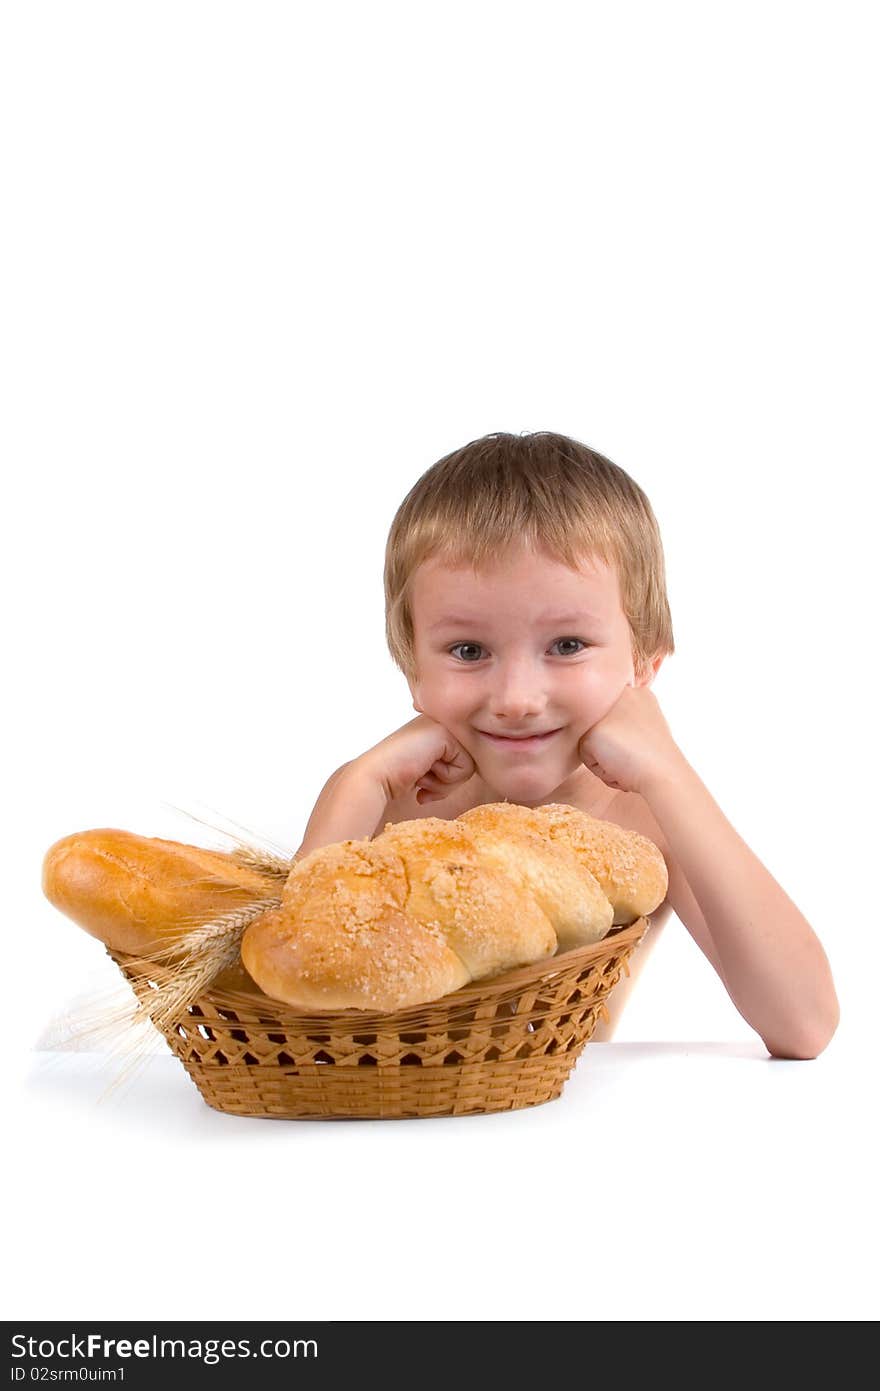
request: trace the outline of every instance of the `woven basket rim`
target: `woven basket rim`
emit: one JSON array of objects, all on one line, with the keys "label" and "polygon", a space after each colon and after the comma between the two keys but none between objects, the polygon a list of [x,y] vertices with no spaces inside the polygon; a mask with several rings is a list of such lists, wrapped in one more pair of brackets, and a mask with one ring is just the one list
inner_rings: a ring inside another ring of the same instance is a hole
[{"label": "woven basket rim", "polygon": [[[366,1025],[374,1021],[389,1024],[405,1023],[422,1014],[429,1008],[456,1011],[507,995],[515,996],[525,987],[547,980],[574,967],[588,966],[593,960],[600,960],[612,950],[639,943],[650,926],[650,916],[644,916],[627,925],[613,927],[599,942],[575,948],[466,986],[433,1000],[392,1012],[354,1009],[300,1012],[285,1003],[264,994],[208,986],[202,996],[231,1011],[242,1007],[257,1013],[325,1024],[329,1023]],[[158,976],[165,971],[140,957],[106,948],[115,964]]]}]

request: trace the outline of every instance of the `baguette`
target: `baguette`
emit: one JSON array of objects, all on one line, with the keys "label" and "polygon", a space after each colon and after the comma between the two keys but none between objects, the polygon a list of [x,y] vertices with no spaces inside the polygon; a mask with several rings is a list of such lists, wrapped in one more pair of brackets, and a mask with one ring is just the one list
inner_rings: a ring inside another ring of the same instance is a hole
[{"label": "baguette", "polygon": [[[42,865],[42,889],[47,898],[60,911],[115,952],[142,957],[173,945],[189,931],[232,911],[263,900],[279,901],[280,878],[240,864],[232,854],[109,828],[82,831],[57,840],[46,853]],[[238,962],[218,976],[215,983],[221,988],[254,990],[252,981]]]}]

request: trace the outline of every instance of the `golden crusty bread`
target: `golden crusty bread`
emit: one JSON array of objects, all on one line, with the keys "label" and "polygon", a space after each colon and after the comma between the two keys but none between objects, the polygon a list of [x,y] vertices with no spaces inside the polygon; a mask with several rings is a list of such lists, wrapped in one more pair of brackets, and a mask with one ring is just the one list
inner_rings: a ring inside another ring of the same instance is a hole
[{"label": "golden crusty bread", "polygon": [[396,851],[403,861],[409,888],[404,910],[419,921],[441,930],[450,948],[462,960],[471,980],[555,953],[557,937],[545,913],[533,897],[525,896],[515,876],[498,873],[497,865],[461,820],[427,817],[388,825],[373,843]]},{"label": "golden crusty bread", "polygon": [[[262,900],[279,900],[279,879],[238,863],[230,854],[162,839],[145,837],[125,830],[104,828],[78,832],[56,841],[45,854],[42,869],[42,890],[56,908],[116,952],[140,956],[170,945],[186,932],[232,910]],[[216,985],[229,989],[253,988],[240,965],[233,965],[216,978]]]},{"label": "golden crusty bread", "polygon": [[364,1002],[364,1007],[388,1011],[456,990],[471,978],[462,961],[448,946],[441,931],[403,911],[408,895],[407,875],[400,855],[376,842],[348,840],[317,849],[298,861],[284,885],[281,908],[263,914],[245,931],[240,952],[246,969],[253,975],[251,963],[259,963],[259,983],[264,992],[303,1011],[338,1009]]},{"label": "golden crusty bread", "polygon": [[387,1012],[436,999],[467,984],[602,938],[610,929],[651,913],[665,897],[668,872],[660,850],[647,838],[558,803],[531,809],[508,802],[472,808],[454,820],[428,817],[387,825],[375,840],[350,840],[323,847],[295,862],[287,878],[248,867],[229,854],[115,829],[85,830],[57,841],[43,861],[43,892],[58,909],[117,952],[141,956],[172,945],[189,930],[265,900],[267,908],[243,933],[240,961],[215,978],[217,988],[248,990],[251,979],[268,995],[304,1012],[352,1008]]},{"label": "golden crusty bread", "polygon": [[[557,950],[598,941],[617,923],[630,922],[654,910],[666,894],[666,865],[657,847],[640,835],[612,826],[618,838],[597,829],[610,826],[572,808],[558,808],[572,817],[553,816],[553,808],[529,809],[505,802],[473,809],[450,821],[429,817],[389,825],[373,840],[349,840],[314,850],[295,864],[283,888],[281,906],[260,916],[244,932],[241,950],[246,969],[266,993],[303,1012],[351,1008],[387,1012],[427,1002],[471,982],[554,955]],[[614,868],[614,852],[623,858],[619,872]]]},{"label": "golden crusty bread", "polygon": [[531,893],[553,925],[560,952],[591,943],[605,936],[613,924],[613,908],[602,888],[580,857],[559,838],[554,841],[547,835],[547,822],[539,810],[512,803],[491,803],[476,807],[456,818],[475,839],[482,854],[524,890]]},{"label": "golden crusty bread", "polygon": [[[661,851],[651,840],[637,832],[610,822],[592,817],[569,805],[552,803],[535,808],[547,825],[550,838],[554,845],[565,844],[591,872],[612,905],[614,926],[626,925],[651,912],[664,900],[668,887],[668,870]],[[461,819],[472,816],[469,811]]]},{"label": "golden crusty bread", "polygon": [[476,979],[554,954],[558,942],[550,921],[535,900],[481,854],[474,838],[458,822],[426,817],[392,826],[374,840],[349,840],[316,850],[299,861],[285,884],[281,908],[261,915],[245,932],[241,947],[244,964],[266,993],[304,1011],[365,1007],[385,1013],[437,998]]}]

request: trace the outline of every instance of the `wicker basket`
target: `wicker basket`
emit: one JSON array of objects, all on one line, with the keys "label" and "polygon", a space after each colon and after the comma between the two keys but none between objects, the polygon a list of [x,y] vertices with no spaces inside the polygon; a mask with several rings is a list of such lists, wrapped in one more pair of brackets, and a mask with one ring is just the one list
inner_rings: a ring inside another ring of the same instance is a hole
[{"label": "wicker basket", "polygon": [[[650,924],[648,917],[613,930],[602,940],[456,991],[430,1003],[387,1014],[352,1010],[299,1014],[263,995],[207,990],[164,1034],[209,1106],[229,1114],[268,1118],[407,1118],[475,1114],[518,1109],[555,1100],[605,1009],[604,1003]],[[141,976],[160,982],[163,972],[135,957],[109,952],[129,981]]]}]

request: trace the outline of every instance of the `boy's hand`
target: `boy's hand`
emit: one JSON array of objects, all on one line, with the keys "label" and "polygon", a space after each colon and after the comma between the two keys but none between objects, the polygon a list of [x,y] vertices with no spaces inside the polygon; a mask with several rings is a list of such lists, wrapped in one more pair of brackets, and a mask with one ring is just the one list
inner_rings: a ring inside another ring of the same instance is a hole
[{"label": "boy's hand", "polygon": [[683,756],[673,737],[655,696],[647,686],[637,687],[628,685],[608,712],[581,736],[578,746],[578,753],[584,765],[610,787],[625,791],[643,793],[651,779],[672,769]]},{"label": "boy's hand", "polygon": [[445,727],[426,715],[420,714],[361,756],[356,762],[366,768],[381,781],[389,800],[403,797],[416,788],[416,801],[421,805],[446,798],[455,787],[468,780],[477,770],[470,755]]}]

